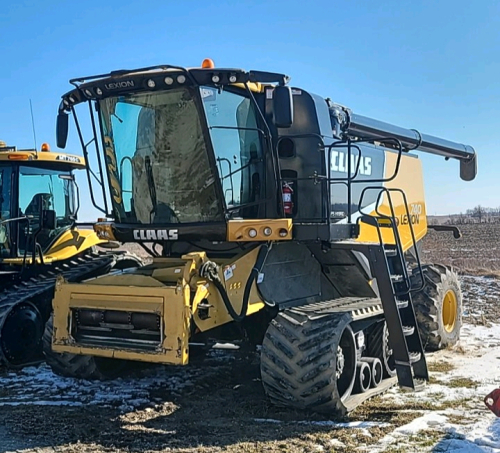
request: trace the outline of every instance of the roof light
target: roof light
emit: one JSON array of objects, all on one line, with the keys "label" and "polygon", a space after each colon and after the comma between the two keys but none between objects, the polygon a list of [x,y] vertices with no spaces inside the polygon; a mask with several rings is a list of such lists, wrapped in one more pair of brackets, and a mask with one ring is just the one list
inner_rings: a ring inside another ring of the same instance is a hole
[{"label": "roof light", "polygon": [[286,237],[288,234],[288,230],[284,228],[281,228],[279,231],[279,236],[282,237]]},{"label": "roof light", "polygon": [[93,96],[92,92],[88,89],[85,89],[84,91],[87,97],[91,97]]},{"label": "roof light", "polygon": [[98,95],[102,95],[103,92],[102,91],[98,86],[95,90],[96,94]]},{"label": "roof light", "polygon": [[214,83],[218,83],[220,81],[220,77],[217,75],[213,75],[212,78],[212,82]]},{"label": "roof light", "polygon": [[41,151],[44,152],[50,152],[50,147],[48,143],[43,143],[41,146]]},{"label": "roof light", "polygon": [[255,238],[257,235],[257,230],[253,228],[252,228],[248,230],[248,236],[251,238]]},{"label": "roof light", "polygon": [[216,66],[215,65],[212,59],[208,58],[207,58],[203,60],[202,64],[202,68],[207,69],[212,69]]},{"label": "roof light", "polygon": [[166,85],[172,85],[174,83],[174,79],[171,77],[165,77],[165,79],[164,80]]},{"label": "roof light", "polygon": [[154,88],[156,84],[155,84],[154,80],[150,79],[147,82],[148,87],[153,88]]},{"label": "roof light", "polygon": [[267,236],[271,236],[272,232],[272,229],[269,227],[265,227],[263,231],[264,235]]},{"label": "roof light", "polygon": [[13,160],[28,160],[29,158],[28,154],[24,154],[16,153],[14,154],[10,154],[8,157],[8,159]]},{"label": "roof light", "polygon": [[177,82],[180,84],[182,84],[186,81],[186,77],[183,75],[179,75],[177,78]]},{"label": "roof light", "polygon": [[236,75],[232,74],[233,75],[230,75],[229,79],[230,83],[234,83],[238,80],[237,79]]}]

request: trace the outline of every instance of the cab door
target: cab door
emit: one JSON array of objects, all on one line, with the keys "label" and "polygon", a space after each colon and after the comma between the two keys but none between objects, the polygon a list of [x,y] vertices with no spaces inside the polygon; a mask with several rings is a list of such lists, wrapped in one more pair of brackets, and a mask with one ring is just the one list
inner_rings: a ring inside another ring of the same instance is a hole
[{"label": "cab door", "polygon": [[8,221],[18,216],[13,215],[14,201],[13,196],[16,193],[13,174],[13,170],[12,166],[6,165],[0,165],[0,258],[8,258],[14,256],[16,251],[15,243],[16,241],[13,233],[16,231],[16,222]]}]

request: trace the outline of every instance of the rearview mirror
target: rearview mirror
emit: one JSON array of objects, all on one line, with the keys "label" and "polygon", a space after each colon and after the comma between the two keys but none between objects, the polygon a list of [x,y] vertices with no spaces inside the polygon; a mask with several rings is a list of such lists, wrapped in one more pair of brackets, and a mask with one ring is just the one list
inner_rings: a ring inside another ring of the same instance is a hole
[{"label": "rearview mirror", "polygon": [[293,122],[293,97],[291,89],[289,86],[276,86],[273,93],[273,104],[274,120],[276,127],[281,128],[288,128],[292,126]]},{"label": "rearview mirror", "polygon": [[57,116],[56,131],[56,143],[58,148],[64,149],[66,146],[68,134],[68,129],[69,119],[67,114],[63,112],[59,112]]},{"label": "rearview mirror", "polygon": [[42,210],[42,214],[41,218],[40,227],[42,229],[47,229],[52,230],[56,229],[57,224],[56,215],[56,211],[54,210]]}]

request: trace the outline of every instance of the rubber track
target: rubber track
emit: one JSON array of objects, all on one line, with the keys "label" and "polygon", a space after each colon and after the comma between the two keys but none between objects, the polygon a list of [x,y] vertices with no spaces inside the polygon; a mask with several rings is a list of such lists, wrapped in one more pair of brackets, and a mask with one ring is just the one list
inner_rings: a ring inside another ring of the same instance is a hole
[{"label": "rubber track", "polygon": [[[34,303],[35,299],[39,301],[46,297],[52,297],[56,281],[58,276],[62,276],[67,282],[78,282],[84,279],[92,277],[98,273],[107,272],[114,264],[116,257],[113,253],[101,253],[89,251],[89,252],[60,263],[54,263],[54,265],[44,267],[40,274],[25,281],[21,281],[8,288],[4,289],[0,296],[0,340],[4,323],[8,315],[15,306],[24,302],[29,302]],[[3,352],[0,347],[0,367],[8,366],[8,362]]]},{"label": "rubber track", "polygon": [[[352,395],[341,401],[336,384],[332,380],[332,371],[336,362],[336,346],[345,327],[351,323],[356,312],[342,303],[340,307],[337,300],[284,310],[279,313],[267,330],[261,353],[261,377],[267,394],[273,403],[279,406],[292,407],[299,409],[306,409],[339,417],[344,416],[368,399],[384,392],[397,383],[397,379],[393,377],[383,380],[379,386],[364,393]],[[325,307],[330,302],[337,312],[324,315]],[[378,313],[377,308],[381,302],[377,299],[373,299],[373,313]]]}]

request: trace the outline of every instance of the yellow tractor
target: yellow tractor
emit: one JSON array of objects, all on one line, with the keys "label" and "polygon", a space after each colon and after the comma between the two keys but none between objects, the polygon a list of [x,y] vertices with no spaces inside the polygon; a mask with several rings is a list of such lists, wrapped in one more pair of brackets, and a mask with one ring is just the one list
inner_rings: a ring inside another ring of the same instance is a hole
[{"label": "yellow tractor", "polygon": [[[260,345],[263,389],[275,404],[342,415],[398,382],[401,387],[419,389],[428,379],[424,346],[441,347],[458,339],[461,317],[461,295],[455,273],[439,266],[422,267],[419,257],[420,244],[428,230],[421,163],[416,154],[417,150],[460,161],[461,179],[472,180],[477,173],[475,149],[355,114],[350,109],[290,84],[285,74],[218,68],[208,59],[197,69],[166,65],[113,72],[70,82],[76,87],[63,96],[57,120],[58,147],[66,146],[70,113],[74,116],[85,153],[89,142],[95,144],[97,160],[107,177],[99,182],[109,203],[108,221],[98,221],[94,227],[99,238],[141,244],[153,257],[152,265],[75,284],[61,278],[56,285],[53,320],[48,325],[44,352],[57,373],[80,375],[63,366],[65,354],[86,356],[85,376],[103,377],[96,361],[107,357],[106,367],[113,369],[112,358],[186,366],[196,343],[245,337]],[[92,140],[83,137],[76,113],[78,104],[89,103]]]},{"label": "yellow tractor", "polygon": [[99,239],[92,228],[80,229],[76,223],[78,208],[78,191],[73,172],[86,168],[84,159],[78,156],[50,151],[48,144],[43,144],[40,150],[32,149],[18,149],[0,142],[0,353],[0,368],[25,366],[43,360],[42,337],[50,313],[56,276],[61,275],[68,281],[77,281],[106,273],[114,267],[124,267],[141,264],[136,257],[128,253],[96,252],[95,247],[109,244],[108,240]]}]

